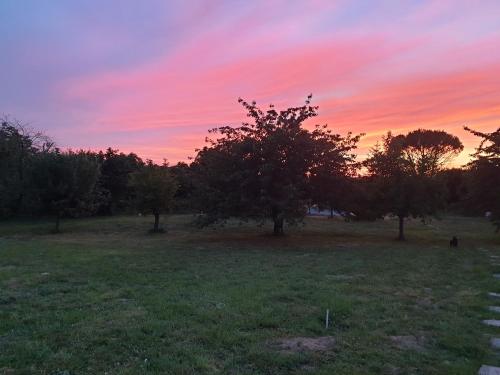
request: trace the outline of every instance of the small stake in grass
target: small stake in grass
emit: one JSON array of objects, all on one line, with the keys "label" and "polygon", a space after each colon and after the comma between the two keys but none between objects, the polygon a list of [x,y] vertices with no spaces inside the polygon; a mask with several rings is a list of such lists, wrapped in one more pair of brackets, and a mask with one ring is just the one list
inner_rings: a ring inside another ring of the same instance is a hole
[{"label": "small stake in grass", "polygon": [[329,327],[329,309],[327,309],[326,312],[325,327],[327,330]]}]

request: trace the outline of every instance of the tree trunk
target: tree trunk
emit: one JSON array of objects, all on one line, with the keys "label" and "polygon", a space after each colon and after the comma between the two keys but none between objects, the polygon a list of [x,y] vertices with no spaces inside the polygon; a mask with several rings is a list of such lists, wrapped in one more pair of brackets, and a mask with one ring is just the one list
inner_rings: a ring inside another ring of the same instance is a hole
[{"label": "tree trunk", "polygon": [[399,232],[398,239],[399,241],[403,241],[405,240],[404,231],[404,216],[400,215],[398,216],[399,220]]},{"label": "tree trunk", "polygon": [[276,207],[272,207],[271,210],[271,217],[273,218],[274,226],[274,234],[275,236],[279,236],[283,234],[283,214],[280,209]]},{"label": "tree trunk", "polygon": [[279,236],[279,235],[283,235],[283,218],[280,214],[278,217],[274,218],[274,235]]},{"label": "tree trunk", "polygon": [[159,233],[159,218],[160,214],[155,212],[154,215],[155,219],[153,232],[157,233],[158,231]]},{"label": "tree trunk", "polygon": [[60,212],[57,212],[55,225],[55,229],[54,231],[55,233],[59,233],[60,231]]},{"label": "tree trunk", "polygon": [[272,207],[271,210],[271,216],[273,220],[274,224],[274,235],[278,236],[283,234],[284,215],[283,214],[280,209],[276,207]]},{"label": "tree trunk", "polygon": [[24,198],[24,188],[25,190],[24,181],[24,145],[21,139],[21,152],[19,160],[18,171],[19,180],[20,184],[19,189],[19,194],[15,204],[14,213],[17,215],[20,211]]}]

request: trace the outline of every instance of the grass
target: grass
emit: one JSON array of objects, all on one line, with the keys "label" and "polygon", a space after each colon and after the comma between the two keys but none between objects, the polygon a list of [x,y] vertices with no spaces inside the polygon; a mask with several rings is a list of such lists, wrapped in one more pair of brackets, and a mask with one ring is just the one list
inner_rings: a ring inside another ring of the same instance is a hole
[{"label": "grass", "polygon": [[[500,365],[500,358],[489,347],[489,337],[500,333],[500,329],[482,326],[481,319],[496,318],[486,308],[493,303],[485,296],[488,291],[500,292],[500,283],[492,278],[494,268],[481,250],[500,255],[500,236],[494,234],[492,226],[480,219],[451,217],[425,225],[416,220],[408,224],[407,243],[393,241],[397,226],[396,222],[351,223],[322,219],[308,219],[305,226],[289,230],[285,238],[275,238],[267,234],[269,228],[232,224],[223,228],[198,230],[188,225],[189,215],[168,218],[168,234],[147,235],[152,218],[122,217],[62,221],[62,234],[50,236],[51,222],[5,222],[0,224],[0,373],[7,374],[209,374],[218,373],[241,374],[475,374],[481,364]],[[336,348],[327,352],[279,353],[272,344],[275,339],[300,336],[315,337],[324,335],[335,336]],[[389,336],[410,336],[421,337],[420,347],[412,349],[399,348]],[[450,250],[448,240],[456,234],[460,238],[460,248]],[[329,310],[333,320],[328,331],[324,326],[325,309]]]}]

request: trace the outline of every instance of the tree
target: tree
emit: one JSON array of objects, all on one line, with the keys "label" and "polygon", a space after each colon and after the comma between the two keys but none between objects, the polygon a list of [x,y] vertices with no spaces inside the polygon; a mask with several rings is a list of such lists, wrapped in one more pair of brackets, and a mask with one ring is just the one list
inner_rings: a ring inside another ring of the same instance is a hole
[{"label": "tree", "polygon": [[474,159],[469,163],[468,167],[471,174],[471,196],[475,206],[483,212],[487,211],[491,212],[491,220],[500,232],[500,195],[499,191],[500,181],[500,128],[493,132],[489,133],[475,131],[465,126],[465,130],[483,139],[473,155]]},{"label": "tree", "polygon": [[450,168],[441,171],[438,175],[442,181],[446,188],[446,203],[450,209],[455,209],[459,208],[463,210],[464,201],[467,199],[468,194],[468,190],[467,181],[470,174],[468,170],[461,168]]},{"label": "tree", "polygon": [[61,152],[57,149],[53,152],[35,154],[30,165],[30,183],[33,200],[38,200],[44,211],[49,214],[55,216],[55,232],[60,232],[60,218],[66,215],[73,216],[79,216],[93,213],[98,208],[94,193],[99,174],[99,164],[95,154],[82,151],[76,152]]},{"label": "tree", "polygon": [[193,208],[192,202],[195,189],[195,182],[193,176],[192,168],[188,164],[183,162],[180,162],[175,165],[169,168],[172,175],[175,179],[178,185],[178,188],[174,197],[174,206],[173,210],[176,212],[192,212]]},{"label": "tree", "polygon": [[458,138],[445,132],[441,131],[419,129],[404,135],[394,136],[389,132],[383,139],[382,145],[378,144],[371,151],[369,157],[365,160],[364,165],[375,184],[378,193],[374,204],[378,209],[380,214],[394,213],[399,219],[399,229],[398,240],[404,240],[404,220],[410,216],[424,218],[428,215],[435,214],[445,201],[443,186],[436,177],[439,172],[443,170],[448,162],[462,150],[463,146]]},{"label": "tree", "polygon": [[355,144],[356,137],[346,138],[333,134],[323,126],[316,126],[313,131],[303,127],[305,121],[316,116],[318,107],[310,105],[310,95],[304,105],[277,111],[272,104],[266,112],[260,109],[255,102],[250,103],[239,99],[251,120],[236,128],[225,126],[212,130],[212,134],[221,135],[216,139],[208,139],[209,145],[200,150],[192,164],[193,172],[197,181],[197,205],[202,213],[202,224],[207,224],[235,217],[245,220],[252,219],[262,222],[269,218],[274,222],[274,235],[283,234],[283,226],[285,221],[292,224],[302,219],[306,211],[305,207],[309,198],[309,182],[308,177],[321,162],[325,154],[335,155],[337,163],[348,163],[347,150],[343,150],[342,146]]},{"label": "tree", "polygon": [[101,175],[99,181],[100,187],[109,197],[100,209],[100,212],[106,214],[112,214],[118,211],[125,209],[129,203],[132,195],[132,189],[128,183],[131,174],[139,170],[144,163],[137,155],[133,153],[125,154],[109,148],[104,152],[100,151],[98,155],[101,162]]},{"label": "tree", "polygon": [[359,163],[356,163],[356,154],[352,151],[357,148],[357,144],[362,135],[353,136],[349,132],[345,138],[337,134],[333,135],[329,132],[326,138],[319,142],[319,156],[315,164],[311,169],[309,176],[312,202],[316,204],[321,208],[326,208],[330,210],[330,217],[333,217],[334,211],[346,212],[350,213],[355,205],[354,202],[359,193],[354,177],[356,177]]},{"label": "tree", "polygon": [[377,185],[371,176],[365,174],[361,174],[353,178],[349,178],[349,186],[348,184],[349,192],[347,193],[348,201],[348,210],[355,214],[354,220],[366,220],[373,221],[380,217],[380,211],[378,206],[377,208],[377,198],[380,193],[377,189]]},{"label": "tree", "polygon": [[177,189],[177,184],[170,172],[167,164],[159,165],[155,164],[149,159],[144,166],[132,174],[130,180],[130,185],[134,190],[136,204],[138,209],[145,212],[151,212],[155,218],[154,224],[152,232],[156,233],[164,231],[159,226],[159,222],[160,214],[168,212],[173,204],[173,198]]},{"label": "tree", "polygon": [[401,148],[402,156],[407,168],[411,173],[422,176],[434,176],[440,171],[456,156],[463,150],[463,146],[459,138],[444,131],[436,130],[417,129],[408,133],[402,140]]},{"label": "tree", "polygon": [[46,136],[43,133],[35,131],[18,121],[5,117],[0,120],[0,216],[8,216],[18,213],[25,205],[24,199],[26,194],[26,177],[29,161],[32,155],[42,152],[49,152],[53,147],[53,142]]}]

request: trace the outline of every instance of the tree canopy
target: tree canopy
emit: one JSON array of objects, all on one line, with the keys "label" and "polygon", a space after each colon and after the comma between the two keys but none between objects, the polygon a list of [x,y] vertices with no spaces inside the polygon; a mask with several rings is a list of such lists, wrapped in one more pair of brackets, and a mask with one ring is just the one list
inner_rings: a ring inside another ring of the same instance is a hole
[{"label": "tree canopy", "polygon": [[177,185],[166,164],[160,165],[156,165],[149,159],[146,164],[130,176],[130,185],[134,190],[135,202],[136,206],[141,212],[154,214],[155,221],[152,232],[157,233],[162,231],[159,225],[159,219],[161,213],[168,213],[173,203],[173,198],[177,189]]},{"label": "tree canopy", "polygon": [[382,143],[374,146],[364,164],[378,192],[375,203],[381,215],[391,213],[397,216],[399,220],[399,232],[398,239],[404,240],[404,219],[411,216],[423,218],[428,215],[434,214],[444,203],[445,197],[444,187],[441,182],[436,176],[454,156],[461,152],[463,146],[458,138],[442,131],[418,129],[405,135],[394,136],[389,132],[383,139]]},{"label": "tree canopy", "polygon": [[473,155],[474,159],[468,165],[471,175],[470,183],[471,195],[472,200],[475,206],[483,212],[490,212],[492,221],[500,232],[500,193],[499,189],[500,183],[500,128],[493,132],[489,133],[476,131],[469,128],[465,127],[467,131],[481,138],[480,144]]},{"label": "tree canopy", "polygon": [[400,145],[403,159],[406,163],[410,173],[418,175],[434,176],[441,170],[457,155],[463,150],[463,146],[459,138],[444,131],[438,130],[417,129],[408,133],[407,135],[401,136],[402,144]]},{"label": "tree canopy", "polygon": [[275,235],[283,234],[285,223],[292,225],[301,221],[311,206],[329,210],[331,216],[338,213],[361,220],[393,215],[399,219],[399,239],[404,239],[404,222],[411,217],[424,219],[451,207],[467,214],[487,214],[500,231],[500,201],[497,187],[500,183],[500,128],[490,133],[464,128],[481,139],[470,163],[465,167],[449,169],[450,161],[464,149],[458,137],[441,130],[417,129],[401,135],[386,134],[371,150],[363,163],[357,160],[357,148],[363,134],[338,134],[325,125],[313,125],[312,121],[318,115],[318,107],[311,104],[312,97],[308,96],[303,105],[279,110],[272,105],[264,109],[253,102],[238,99],[249,119],[238,126],[223,126],[212,129],[204,147],[198,150],[191,164],[181,162],[173,166],[143,160],[134,153],[126,154],[112,148],[101,151],[60,151],[46,135],[16,120],[2,118],[0,125],[0,218],[27,215],[52,215],[55,219],[58,232],[60,218],[95,214],[104,215],[137,211],[154,214],[153,232],[161,231],[159,224],[160,215],[171,211],[196,214],[196,222],[201,226],[224,222],[229,219],[254,220],[261,224],[268,220],[273,222]]},{"label": "tree canopy", "polygon": [[20,213],[24,210],[29,210],[26,206],[26,190],[28,187],[26,182],[27,172],[31,157],[36,154],[49,152],[53,149],[54,145],[53,141],[42,133],[33,129],[17,120],[6,117],[0,119],[0,217],[6,217]]},{"label": "tree canopy", "polygon": [[144,162],[134,153],[125,154],[109,147],[105,152],[99,152],[98,157],[101,164],[101,170],[100,187],[103,194],[107,197],[100,208],[100,212],[106,214],[111,214],[122,211],[127,208],[132,197],[132,190],[128,182],[131,174],[137,171],[143,166]]},{"label": "tree canopy", "polygon": [[59,225],[60,219],[63,215],[78,216],[90,214],[96,211],[98,204],[94,190],[99,177],[99,166],[97,158],[93,154],[84,152],[61,152],[57,150],[54,152],[37,154],[33,159],[31,164],[30,179],[31,193],[33,201],[37,201],[46,213],[55,216],[56,220],[55,232],[59,232]]},{"label": "tree canopy", "polygon": [[360,137],[349,135],[345,137],[333,133],[325,126],[316,126],[312,131],[304,127],[304,122],[316,116],[318,107],[312,105],[310,95],[303,106],[293,107],[278,111],[271,104],[267,110],[263,110],[254,102],[239,101],[245,109],[250,120],[237,127],[225,126],[212,130],[212,134],[219,135],[217,139],[208,139],[209,145],[199,151],[193,163],[193,167],[197,174],[199,190],[199,208],[203,214],[203,223],[210,223],[232,217],[261,220],[272,219],[275,234],[283,234],[283,222],[294,223],[304,217],[308,200],[309,178],[313,175],[320,175],[321,166],[331,166],[337,173],[341,174],[348,169],[347,164],[351,163],[355,156],[351,153]]}]

